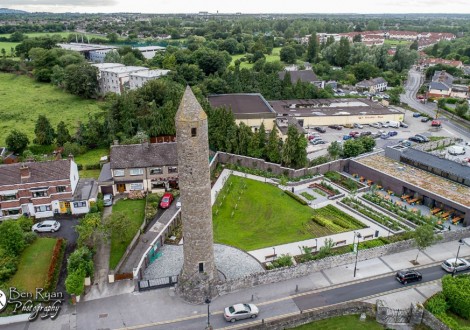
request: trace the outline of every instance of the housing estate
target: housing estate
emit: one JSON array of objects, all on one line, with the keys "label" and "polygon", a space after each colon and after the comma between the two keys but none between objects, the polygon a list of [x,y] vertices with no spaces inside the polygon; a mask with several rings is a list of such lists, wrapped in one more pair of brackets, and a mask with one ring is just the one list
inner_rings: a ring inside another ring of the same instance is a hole
[{"label": "housing estate", "polygon": [[376,77],[378,78],[373,78],[368,80],[364,80],[356,84],[355,87],[359,90],[363,91],[367,91],[371,93],[375,93],[384,91],[387,89],[388,83],[383,77]]},{"label": "housing estate", "polygon": [[31,162],[0,165],[0,220],[20,217],[22,215],[33,216],[37,218],[51,217],[55,214],[81,214],[89,212],[91,204],[96,201],[97,187],[93,180],[80,181],[76,163],[71,159],[42,162]]},{"label": "housing estate", "polygon": [[455,79],[452,75],[443,70],[444,71],[436,71],[433,76],[428,89],[428,97],[438,98],[445,97],[451,97],[467,99],[469,96],[469,92],[470,86],[464,85],[455,84],[453,83]]},{"label": "housing estate", "polygon": [[112,145],[110,149],[110,162],[103,165],[98,181],[100,190],[104,194],[109,194],[128,193],[133,191],[148,192],[156,192],[173,188],[178,187],[178,170],[176,144],[175,142],[165,143],[150,143],[146,142],[141,144],[125,145]]}]

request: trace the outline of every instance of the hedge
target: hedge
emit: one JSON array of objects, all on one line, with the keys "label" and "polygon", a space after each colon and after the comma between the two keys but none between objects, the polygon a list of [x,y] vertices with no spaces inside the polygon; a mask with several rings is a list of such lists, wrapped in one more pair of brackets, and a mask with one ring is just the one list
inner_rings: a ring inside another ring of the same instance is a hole
[{"label": "hedge", "polygon": [[44,287],[45,291],[51,292],[55,289],[59,276],[63,258],[65,252],[66,242],[63,238],[59,238],[56,242],[50,264],[47,276]]},{"label": "hedge", "polygon": [[285,193],[300,203],[300,204],[304,205],[308,205],[308,203],[304,200],[295,194],[288,190],[284,190]]},{"label": "hedge", "polygon": [[443,292],[449,305],[449,309],[456,314],[470,321],[470,274],[464,274],[454,277],[449,276],[451,275],[447,275],[442,278],[442,284]]}]

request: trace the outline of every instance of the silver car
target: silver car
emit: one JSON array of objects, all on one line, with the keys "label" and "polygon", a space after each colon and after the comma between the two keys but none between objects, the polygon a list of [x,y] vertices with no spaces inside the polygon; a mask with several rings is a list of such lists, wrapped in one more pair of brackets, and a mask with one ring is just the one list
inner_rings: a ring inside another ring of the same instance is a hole
[{"label": "silver car", "polygon": [[225,308],[224,313],[224,317],[226,321],[231,322],[236,322],[234,321],[250,318],[254,318],[258,317],[259,311],[258,307],[253,304],[236,304]]},{"label": "silver car", "polygon": [[32,231],[35,232],[50,232],[54,233],[54,232],[59,230],[60,228],[60,224],[58,221],[54,220],[47,220],[40,222],[33,225],[32,227]]},{"label": "silver car", "polygon": [[461,271],[465,270],[470,269],[470,262],[464,259],[458,258],[459,259],[453,258],[451,258],[446,260],[441,264],[441,266],[446,272],[453,273],[455,269],[455,271]]},{"label": "silver car", "polygon": [[113,204],[113,195],[109,194],[107,194],[103,196],[103,205],[106,206],[112,206]]}]

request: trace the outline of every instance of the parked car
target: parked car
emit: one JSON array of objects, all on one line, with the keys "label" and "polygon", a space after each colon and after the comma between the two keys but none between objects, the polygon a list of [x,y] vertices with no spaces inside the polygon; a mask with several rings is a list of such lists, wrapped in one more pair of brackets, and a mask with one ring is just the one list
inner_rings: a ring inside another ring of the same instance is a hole
[{"label": "parked car", "polygon": [[384,128],[387,128],[391,125],[387,122],[381,122],[381,126]]},{"label": "parked car", "polygon": [[380,128],[383,126],[379,123],[373,123],[371,124],[369,125],[375,128]]},{"label": "parked car", "polygon": [[351,95],[356,95],[360,94],[356,91],[352,91],[348,93]]},{"label": "parked car", "polygon": [[324,144],[327,142],[321,139],[315,139],[310,141],[312,143],[310,144],[316,145],[320,144]]},{"label": "parked car", "polygon": [[369,136],[373,133],[370,131],[363,131],[365,132],[361,132],[360,134],[361,138],[363,136]]},{"label": "parked car", "polygon": [[360,134],[360,133],[356,131],[353,131],[349,132],[349,134],[351,137],[355,137]]},{"label": "parked car", "polygon": [[58,221],[54,220],[46,220],[37,223],[32,226],[32,231],[35,232],[49,232],[53,233],[59,230],[60,228],[60,224]]},{"label": "parked car", "polygon": [[330,125],[327,127],[338,130],[342,130],[342,126],[338,125],[334,124],[336,125]]},{"label": "parked car", "polygon": [[381,137],[382,133],[376,132],[377,133],[373,133],[371,136],[372,138],[376,139]]},{"label": "parked car", "polygon": [[389,131],[388,134],[390,137],[398,135],[398,132],[396,131]]},{"label": "parked car", "polygon": [[407,128],[409,127],[407,124],[401,121],[398,123],[400,123],[400,127]]},{"label": "parked car", "polygon": [[348,135],[344,135],[343,138],[343,140],[347,140],[352,139],[352,136]]},{"label": "parked car", "polygon": [[234,321],[250,318],[254,318],[258,317],[259,311],[258,307],[253,304],[235,304],[224,309],[224,317],[227,322],[236,322]]},{"label": "parked car", "polygon": [[354,128],[354,125],[349,123],[348,123],[343,126],[346,128]]},{"label": "parked car", "polygon": [[318,131],[316,132],[325,133],[326,131],[326,129],[322,127],[315,127],[314,130]]},{"label": "parked car", "polygon": [[421,120],[421,122],[427,122],[431,119],[427,117],[423,117]]},{"label": "parked car", "polygon": [[407,139],[410,141],[420,143],[424,143],[425,141],[424,139],[418,136],[412,136]]},{"label": "parked car", "polygon": [[112,206],[113,204],[113,195],[111,194],[105,194],[103,197],[103,205],[106,206]]},{"label": "parked car", "polygon": [[422,280],[422,274],[415,270],[408,270],[404,269],[406,270],[401,270],[396,273],[396,280],[403,284],[406,284],[411,282],[420,281]]},{"label": "parked car", "polygon": [[440,127],[441,125],[441,121],[437,120],[433,120],[431,124],[432,127]]},{"label": "parked car", "polygon": [[382,139],[388,139],[390,137],[388,133],[382,133],[380,137]]},{"label": "parked car", "polygon": [[461,146],[454,146],[456,145],[449,147],[448,152],[452,155],[462,155],[466,153],[465,148]]},{"label": "parked car", "polygon": [[174,196],[170,193],[165,193],[162,198],[160,202],[160,208],[164,209],[169,208],[174,199]]},{"label": "parked car", "polygon": [[455,271],[457,271],[456,272],[465,270],[470,269],[470,262],[464,259],[458,258],[459,259],[453,258],[452,258],[445,260],[441,265],[441,267],[447,272],[451,273]]},{"label": "parked car", "polygon": [[354,123],[353,127],[355,128],[362,129],[363,129],[364,126],[358,123]]},{"label": "parked car", "polygon": [[421,114],[419,113],[413,113],[413,117],[415,117],[416,118],[421,116]]},{"label": "parked car", "polygon": [[425,141],[423,142],[428,142],[430,141],[429,138],[428,138],[425,136],[421,134],[416,134],[415,136],[419,137]]},{"label": "parked car", "polygon": [[404,140],[400,142],[400,144],[406,147],[410,147],[412,145],[411,141],[407,140]]}]

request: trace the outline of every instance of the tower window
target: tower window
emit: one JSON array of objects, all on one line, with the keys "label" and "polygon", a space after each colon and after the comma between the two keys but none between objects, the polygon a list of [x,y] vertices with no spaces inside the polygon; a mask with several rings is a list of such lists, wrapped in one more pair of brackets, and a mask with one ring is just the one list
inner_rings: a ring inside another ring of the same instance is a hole
[{"label": "tower window", "polygon": [[194,137],[197,135],[197,128],[193,127],[192,129],[191,127],[191,136]]},{"label": "tower window", "polygon": [[203,273],[204,271],[204,264],[205,263],[201,262],[199,264],[199,273]]}]

